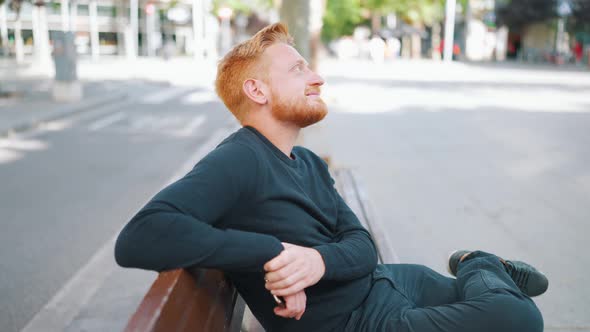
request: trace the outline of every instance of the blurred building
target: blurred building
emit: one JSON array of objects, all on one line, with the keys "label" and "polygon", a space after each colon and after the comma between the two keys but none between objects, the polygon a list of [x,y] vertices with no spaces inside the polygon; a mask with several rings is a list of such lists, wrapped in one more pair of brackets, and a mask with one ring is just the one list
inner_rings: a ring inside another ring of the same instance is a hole
[{"label": "blurred building", "polygon": [[[8,43],[3,40],[4,54],[13,57],[19,52],[17,40],[19,25],[23,42],[22,51],[23,55],[31,55],[36,52],[35,41],[35,34],[43,35],[45,28],[48,33],[50,44],[54,31],[71,31],[75,33],[78,54],[97,57],[103,55],[117,55],[148,56],[180,54],[194,54],[198,52],[203,56],[217,53],[219,30],[218,18],[210,14],[211,0],[126,0],[122,1],[112,0],[79,0],[47,3],[44,7],[40,17],[38,8],[27,2],[23,3],[18,22],[16,13],[8,10],[6,4],[0,14],[0,26],[5,32]],[[132,7],[136,8],[136,16],[132,15]],[[68,6],[63,11],[62,5]]]}]

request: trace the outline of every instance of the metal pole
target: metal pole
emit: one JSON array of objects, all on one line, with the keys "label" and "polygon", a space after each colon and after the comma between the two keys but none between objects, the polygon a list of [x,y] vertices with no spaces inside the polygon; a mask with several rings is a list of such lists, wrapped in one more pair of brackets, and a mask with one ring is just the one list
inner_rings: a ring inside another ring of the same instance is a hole
[{"label": "metal pole", "polygon": [[[156,50],[154,44],[155,39],[156,11],[155,7],[151,7],[148,13],[147,11],[145,16],[146,28],[146,38],[147,54],[150,58],[156,55]],[[156,6],[152,4],[151,6]]]},{"label": "metal pole", "polygon": [[203,11],[203,4],[202,0],[192,0],[192,19],[193,23],[194,47],[194,56],[196,60],[203,60],[203,40],[203,26],[204,26],[203,22],[204,18]]},{"label": "metal pole", "polygon": [[78,31],[77,30],[78,7],[78,3],[77,0],[74,0],[72,3],[71,13],[70,22],[70,30],[74,32]]},{"label": "metal pole", "polygon": [[0,44],[4,47],[4,51],[5,55],[8,55],[9,51],[8,32],[7,23],[6,12],[7,2],[6,2],[0,6],[0,36],[2,40],[2,44]]},{"label": "metal pole", "polygon": [[33,57],[37,59],[37,61],[40,57],[40,40],[41,38],[39,28],[39,7],[33,4],[32,8],[31,19],[33,39]]},{"label": "metal pole", "polygon": [[92,59],[96,61],[99,57],[99,36],[97,20],[97,0],[91,0],[89,4],[90,28],[90,33],[91,49]]},{"label": "metal pole", "polygon": [[61,7],[62,25],[62,29],[65,33],[66,32],[70,31],[70,26],[69,5],[69,0],[61,0]]},{"label": "metal pole", "polygon": [[562,53],[563,52],[563,48],[564,28],[565,24],[563,16],[558,19],[555,47],[555,50],[558,55]]},{"label": "metal pole", "polygon": [[19,16],[14,25],[15,42],[15,46],[16,60],[18,64],[23,63],[24,59],[24,48],[21,30],[22,30],[21,24],[21,20],[20,16]]},{"label": "metal pole", "polygon": [[231,31],[230,18],[222,18],[221,22],[222,40],[222,53],[224,54],[228,52],[231,47]]},{"label": "metal pole", "polygon": [[445,24],[444,47],[444,61],[452,61],[454,41],[454,30],[455,20],[456,4],[456,0],[446,0],[446,17]]},{"label": "metal pole", "polygon": [[130,51],[129,56],[130,59],[134,59],[137,57],[138,43],[138,0],[130,0],[130,34],[131,42],[129,43],[130,47]]},{"label": "metal pole", "polygon": [[50,41],[49,34],[47,13],[45,4],[39,7],[39,29],[41,37],[40,41],[41,43],[40,47],[41,59],[41,64],[43,68],[47,68],[51,64]]}]

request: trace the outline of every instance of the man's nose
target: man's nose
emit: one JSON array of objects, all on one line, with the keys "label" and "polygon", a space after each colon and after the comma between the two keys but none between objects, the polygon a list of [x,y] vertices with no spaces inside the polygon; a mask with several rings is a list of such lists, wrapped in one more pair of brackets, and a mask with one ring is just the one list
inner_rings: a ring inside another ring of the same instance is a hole
[{"label": "man's nose", "polygon": [[311,71],[312,77],[311,75],[310,81],[310,85],[314,85],[319,86],[323,85],[325,82],[323,78],[320,75],[313,71]]}]

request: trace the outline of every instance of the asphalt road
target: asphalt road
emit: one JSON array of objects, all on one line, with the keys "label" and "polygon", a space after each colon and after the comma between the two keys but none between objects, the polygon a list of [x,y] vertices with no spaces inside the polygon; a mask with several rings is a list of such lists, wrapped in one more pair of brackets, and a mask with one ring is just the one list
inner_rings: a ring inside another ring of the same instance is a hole
[{"label": "asphalt road", "polygon": [[128,84],[130,98],[128,102],[86,112],[79,116],[48,124],[44,129],[1,141],[3,156],[9,156],[0,165],[0,266],[0,331],[11,332],[20,330],[63,286],[66,281],[80,269],[107,240],[111,238],[144,203],[163,186],[166,182],[217,129],[235,125],[233,120],[210,91],[135,81]]}]

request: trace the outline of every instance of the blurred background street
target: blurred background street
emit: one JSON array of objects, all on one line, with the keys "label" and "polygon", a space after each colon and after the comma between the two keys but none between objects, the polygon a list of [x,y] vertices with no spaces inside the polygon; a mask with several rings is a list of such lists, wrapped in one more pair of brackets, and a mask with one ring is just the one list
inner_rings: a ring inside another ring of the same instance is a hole
[{"label": "blurred background street", "polygon": [[590,2],[580,0],[446,1],[256,1],[77,1],[31,2],[8,0],[0,5],[0,312],[0,331],[121,331],[157,274],[118,268],[113,261],[113,242],[121,227],[156,191],[181,176],[238,125],[212,90],[217,61],[230,47],[272,21],[289,22],[299,50],[326,80],[321,94],[331,110],[325,121],[304,130],[301,143],[323,156],[330,156],[335,167],[352,168],[358,174],[380,225],[400,262],[425,264],[446,275],[446,256],[454,249],[483,249],[508,258],[528,261],[548,274],[550,291],[535,300],[545,317],[545,331],[590,331],[590,284],[587,236],[590,232],[590,69]]}]

